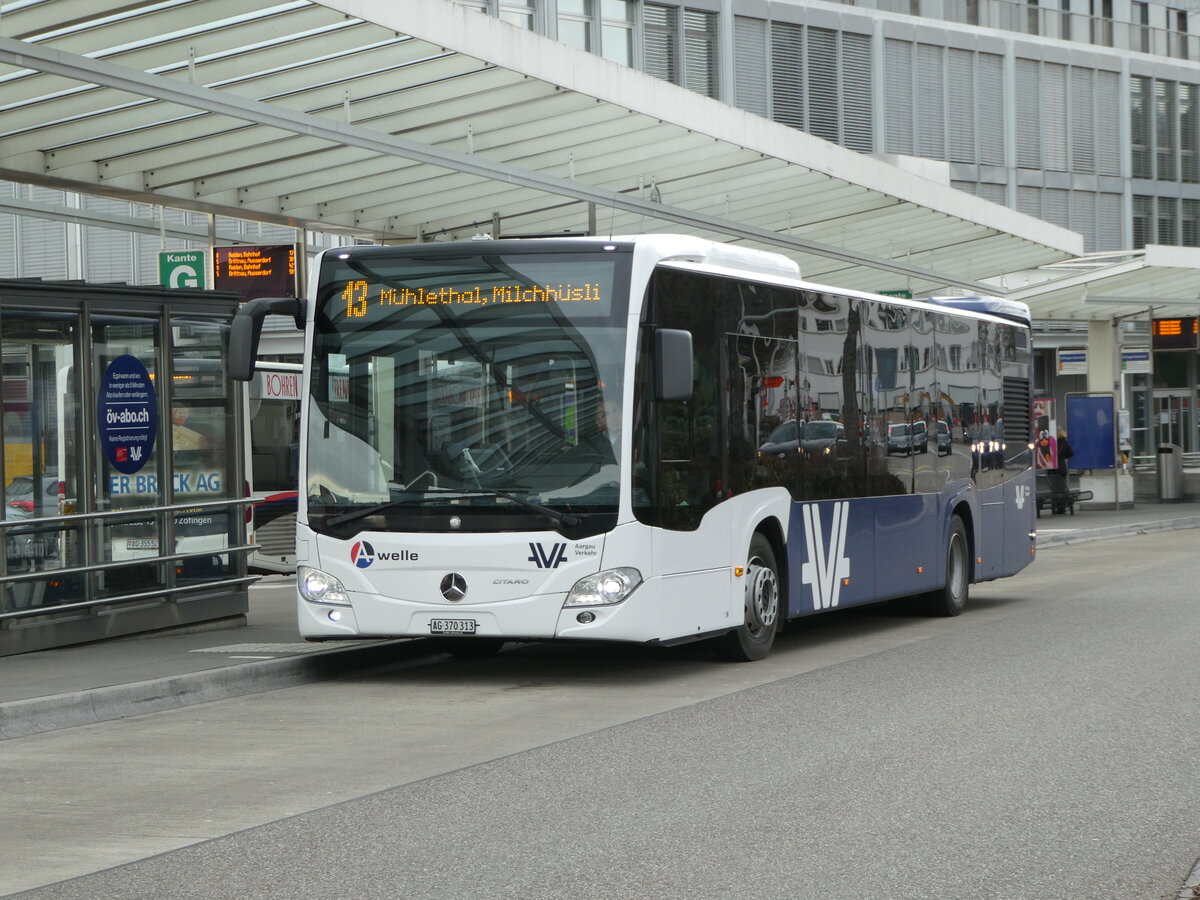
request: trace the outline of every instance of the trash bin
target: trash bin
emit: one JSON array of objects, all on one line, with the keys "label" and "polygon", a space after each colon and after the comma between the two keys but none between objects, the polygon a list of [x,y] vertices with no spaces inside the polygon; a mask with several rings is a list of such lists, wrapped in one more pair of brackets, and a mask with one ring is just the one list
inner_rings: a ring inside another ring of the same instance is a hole
[{"label": "trash bin", "polygon": [[1158,446],[1157,461],[1157,472],[1159,492],[1159,500],[1163,502],[1181,502],[1183,498],[1183,480],[1182,449],[1177,445],[1166,443]]}]

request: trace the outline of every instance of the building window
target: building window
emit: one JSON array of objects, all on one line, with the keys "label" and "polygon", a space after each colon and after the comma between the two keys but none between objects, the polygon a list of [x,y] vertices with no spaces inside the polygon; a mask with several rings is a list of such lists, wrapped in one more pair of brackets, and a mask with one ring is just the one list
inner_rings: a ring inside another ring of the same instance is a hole
[{"label": "building window", "polygon": [[527,30],[533,30],[534,8],[533,4],[534,0],[454,0],[460,4],[485,14],[489,14],[509,23]]},{"label": "building window", "polygon": [[771,118],[778,122],[802,130],[806,128],[803,64],[804,57],[803,40],[804,26],[775,22],[771,26]]},{"label": "building window", "polygon": [[1144,247],[1149,241],[1151,213],[1153,198],[1148,196],[1134,196],[1132,208],[1132,241],[1135,249]]},{"label": "building window", "polygon": [[980,25],[980,5],[979,0],[946,0],[945,8],[948,20],[962,24],[975,25]]},{"label": "building window", "polygon": [[631,66],[633,58],[633,40],[634,4],[628,0],[601,0],[601,53],[604,58],[622,65]]},{"label": "building window", "polygon": [[1133,13],[1134,33],[1133,48],[1148,53],[1151,47],[1151,34],[1149,24],[1149,3],[1138,0],[1133,0],[1132,7]]},{"label": "building window", "polygon": [[1041,33],[1039,0],[1027,0],[1026,13],[1026,33],[1033,35],[1038,35]]},{"label": "building window", "polygon": [[1176,101],[1176,83],[1171,81],[1155,80],[1155,120],[1156,178],[1162,181],[1178,181],[1176,158],[1177,108]]},{"label": "building window", "polygon": [[1200,120],[1197,107],[1200,102],[1200,86],[1193,84],[1182,84],[1178,85],[1180,180],[1187,183],[1200,183],[1200,165],[1197,158],[1197,151],[1200,138],[1198,131]]},{"label": "building window", "polygon": [[1067,40],[1072,40],[1072,27],[1071,0],[1061,0],[1060,27],[1060,38]]},{"label": "building window", "polygon": [[592,0],[558,0],[558,40],[580,50],[593,51],[592,26]]},{"label": "building window", "polygon": [[499,4],[497,15],[501,20],[526,30],[532,30],[534,11],[532,0],[528,2],[521,2],[521,0],[503,0]]},{"label": "building window", "polygon": [[633,65],[633,36],[635,4],[630,0],[557,0],[557,36],[560,41],[574,47],[598,54],[611,61],[627,66]]},{"label": "building window", "polygon": [[1181,200],[1180,239],[1182,245],[1192,247],[1200,246],[1200,200],[1190,199]]},{"label": "building window", "polygon": [[678,51],[677,46],[678,8],[647,4],[643,8],[644,54],[644,71],[654,77],[674,83],[679,83]]},{"label": "building window", "polygon": [[1151,77],[1133,76],[1130,78],[1131,90],[1131,126],[1132,176],[1136,178],[1152,179],[1153,114],[1154,108],[1152,96]]},{"label": "building window", "polygon": [[[643,6],[643,70],[651,75],[680,85],[710,97],[718,97],[719,78],[717,69],[718,17],[716,13],[651,4]],[[615,17],[608,23],[616,27],[621,23]],[[613,6],[613,13],[620,12]]]},{"label": "building window", "polygon": [[684,51],[684,87],[710,97],[718,97],[717,48],[717,14],[685,8],[683,17],[684,25],[683,43]]},{"label": "building window", "polygon": [[871,93],[872,66],[869,36],[773,21],[771,25],[771,119],[861,152],[873,150],[873,121]]},{"label": "building window", "polygon": [[1171,36],[1172,46],[1170,54],[1179,59],[1189,59],[1188,15],[1185,10],[1168,10],[1168,16],[1175,30]]},{"label": "building window", "polygon": [[1112,0],[1090,0],[1090,8],[1092,32],[1091,40],[1092,44],[1113,47],[1113,11]]},{"label": "building window", "polygon": [[1175,245],[1178,241],[1178,232],[1177,227],[1178,213],[1177,209],[1178,201],[1173,198],[1158,197],[1155,202],[1156,222],[1156,243],[1163,245]]}]

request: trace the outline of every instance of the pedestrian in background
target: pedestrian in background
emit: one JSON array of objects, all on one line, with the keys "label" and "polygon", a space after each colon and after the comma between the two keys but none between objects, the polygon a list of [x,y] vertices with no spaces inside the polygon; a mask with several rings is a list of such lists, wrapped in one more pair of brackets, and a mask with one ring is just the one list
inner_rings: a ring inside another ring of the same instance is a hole
[{"label": "pedestrian in background", "polygon": [[1068,460],[1073,454],[1073,450],[1068,441],[1066,430],[1060,427],[1057,433],[1057,471],[1065,480],[1068,474]]}]

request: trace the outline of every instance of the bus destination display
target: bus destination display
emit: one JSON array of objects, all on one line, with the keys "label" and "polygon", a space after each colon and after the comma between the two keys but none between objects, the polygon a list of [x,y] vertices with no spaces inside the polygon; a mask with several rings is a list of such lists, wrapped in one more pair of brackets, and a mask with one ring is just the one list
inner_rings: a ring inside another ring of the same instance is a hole
[{"label": "bus destination display", "polygon": [[481,306],[505,304],[572,303],[595,303],[603,300],[600,283],[591,282],[576,284],[504,284],[444,286],[412,289],[387,287],[379,290],[377,297],[372,296],[371,285],[365,280],[347,281],[340,296],[346,302],[346,318],[364,318],[372,307],[461,306]]},{"label": "bus destination display", "polygon": [[1198,332],[1199,319],[1195,317],[1185,317],[1181,318],[1152,319],[1152,350],[1193,350],[1200,349],[1200,332]]},{"label": "bus destination display", "polygon": [[296,296],[296,268],[295,247],[291,245],[214,247],[214,287],[219,290],[232,290],[247,298]]}]

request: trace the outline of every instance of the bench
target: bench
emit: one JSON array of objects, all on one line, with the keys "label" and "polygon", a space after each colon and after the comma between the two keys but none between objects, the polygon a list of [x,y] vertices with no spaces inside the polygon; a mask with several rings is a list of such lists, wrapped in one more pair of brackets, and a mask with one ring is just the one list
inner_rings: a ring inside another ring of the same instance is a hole
[{"label": "bench", "polygon": [[1054,514],[1067,513],[1074,515],[1074,503],[1093,499],[1093,492],[1071,488],[1066,478],[1056,472],[1041,471],[1037,473],[1036,482],[1037,486],[1036,497],[1037,514],[1040,518],[1042,510],[1049,506]]}]

